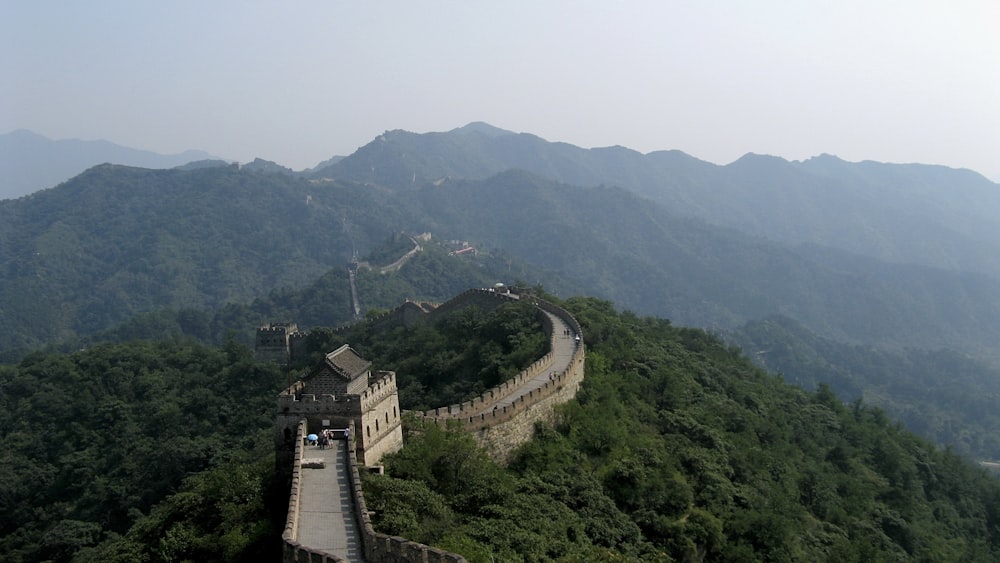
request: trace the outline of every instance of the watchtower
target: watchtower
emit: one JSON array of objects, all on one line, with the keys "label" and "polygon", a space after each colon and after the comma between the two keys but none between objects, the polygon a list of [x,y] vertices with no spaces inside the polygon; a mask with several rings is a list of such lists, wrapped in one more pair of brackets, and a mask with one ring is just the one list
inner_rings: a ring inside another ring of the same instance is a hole
[{"label": "watchtower", "polygon": [[255,360],[260,361],[269,361],[284,366],[289,364],[291,353],[291,340],[299,334],[296,323],[270,323],[257,328],[255,343]]},{"label": "watchtower", "polygon": [[303,379],[294,383],[279,395],[277,403],[276,445],[279,466],[289,466],[294,453],[296,428],[301,419],[306,419],[309,432],[318,434],[324,429],[343,429],[354,425],[358,460],[365,465],[376,465],[383,455],[396,451],[402,447],[401,412],[399,406],[395,374],[391,371],[371,372],[371,362],[363,358],[349,345],[345,345],[325,355],[322,361]]}]

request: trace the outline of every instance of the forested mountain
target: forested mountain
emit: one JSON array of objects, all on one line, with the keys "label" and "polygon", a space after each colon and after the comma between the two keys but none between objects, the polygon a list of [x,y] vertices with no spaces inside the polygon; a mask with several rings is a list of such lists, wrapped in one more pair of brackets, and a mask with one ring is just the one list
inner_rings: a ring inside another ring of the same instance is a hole
[{"label": "forested mountain", "polygon": [[152,170],[102,164],[54,189],[0,203],[0,315],[7,327],[2,339],[6,350],[89,333],[109,327],[138,313],[163,307],[186,308],[218,307],[229,301],[249,300],[276,287],[302,287],[332,268],[344,266],[352,255],[353,242],[363,248],[387,236],[396,217],[383,208],[384,191],[351,184],[324,184],[321,188],[285,175],[242,171],[235,166],[179,170]]},{"label": "forested mountain", "polygon": [[[183,334],[219,343],[228,332],[276,319],[296,320],[304,327],[341,324],[351,318],[345,266],[357,250],[363,258],[395,231],[432,232],[436,240],[471,240],[489,250],[473,267],[441,253],[426,253],[388,290],[369,290],[372,271],[358,277],[365,308],[387,308],[406,298],[440,300],[467,287],[520,279],[565,295],[584,293],[613,300],[619,307],[671,319],[676,323],[726,330],[779,313],[794,320],[807,330],[846,347],[864,345],[903,355],[944,348],[996,363],[1000,338],[1000,281],[988,275],[882,261],[818,245],[789,245],[677,214],[624,188],[571,186],[521,171],[507,171],[482,180],[446,179],[403,187],[310,179],[260,171],[235,165],[173,170],[151,170],[107,165],[96,167],[57,188],[0,203],[0,357],[12,360],[41,344],[62,341],[77,346],[108,338]],[[878,381],[854,377],[860,392],[897,413]],[[971,395],[961,385],[955,392],[973,402],[998,391],[999,383],[987,378]],[[989,440],[961,438],[971,452],[986,457],[996,456]],[[990,417],[980,420],[984,433],[997,431]],[[418,285],[400,280],[423,279]]]},{"label": "forested mountain", "polygon": [[[520,279],[562,295],[587,294],[613,300],[618,307],[724,332],[777,314],[795,321],[783,339],[823,339],[824,370],[781,368],[803,383],[851,381],[835,388],[845,397],[863,396],[936,439],[979,456],[997,456],[989,438],[963,436],[954,413],[980,412],[984,400],[1000,390],[991,370],[1000,364],[1000,278],[996,277],[997,187],[974,173],[927,166],[844,162],[828,155],[797,163],[751,155],[727,166],[715,166],[674,151],[643,155],[620,147],[586,150],[476,123],[452,132],[422,135],[389,131],[354,154],[305,175],[262,160],[243,167],[213,163],[160,171],[102,164],[53,189],[0,203],[0,358],[10,362],[43,344],[90,345],[102,339],[188,335],[212,343],[266,320],[293,320],[305,327],[342,324],[351,314],[344,266],[357,253],[363,259],[394,232],[432,232],[436,240],[468,240],[486,251],[475,264],[458,261],[439,248],[413,261],[403,275],[381,279],[365,270],[358,277],[364,308],[390,308],[405,298],[440,300],[466,287]],[[847,356],[869,347],[880,360],[883,370],[856,369]],[[910,394],[936,378],[978,382],[948,387],[948,393]],[[989,415],[975,419],[985,435],[1000,430]],[[969,362],[934,361],[970,355]]]},{"label": "forested mountain", "polygon": [[483,181],[446,181],[402,192],[398,196],[414,215],[421,211],[435,220],[434,229],[447,238],[449,227],[504,248],[528,260],[574,276],[592,294],[611,298],[621,307],[670,318],[680,324],[727,328],[774,313],[784,313],[819,332],[839,339],[897,347],[951,347],[984,356],[994,352],[1000,334],[1000,281],[983,275],[959,273],[912,265],[896,265],[828,249],[785,245],[671,214],[661,207],[618,188],[581,188],[557,184],[514,170]]},{"label": "forested mountain", "polygon": [[778,312],[796,319],[817,333],[838,339],[896,347],[950,347],[987,358],[1000,338],[1000,281],[986,276],[881,262],[823,248],[792,247],[676,215],[621,188],[584,188],[555,183],[524,172],[511,171],[483,180],[448,180],[405,190],[346,182],[318,182],[230,166],[185,170],[151,170],[101,165],[55,189],[0,204],[0,309],[4,351],[104,330],[136,314],[162,308],[218,308],[227,302],[246,301],[279,287],[303,287],[328,271],[342,269],[356,249],[366,252],[393,231],[431,232],[441,239],[469,239],[524,259],[530,268],[560,272],[562,280],[541,280],[557,291],[571,288],[614,300],[619,306],[699,326],[728,328]]},{"label": "forested mountain", "polygon": [[725,167],[711,164],[674,150],[644,154],[622,147],[585,149],[564,143],[551,143],[530,134],[515,134],[479,122],[444,133],[419,134],[390,130],[345,159],[312,172],[313,176],[355,180],[401,188],[414,187],[443,178],[483,179],[515,167],[563,183],[582,186],[620,186],[659,203],[675,215],[697,217],[709,223],[791,244],[812,243],[898,263],[913,263],[953,270],[984,272],[1000,278],[1000,186],[971,171],[915,164],[848,163],[828,154],[800,162],[789,162],[779,158],[749,154]]},{"label": "forested mountain", "polygon": [[[233,302],[215,310],[190,308],[181,309],[165,308],[138,315],[112,328],[65,342],[55,348],[70,350],[103,342],[127,342],[131,340],[194,339],[201,342],[220,345],[231,340],[252,347],[255,329],[263,323],[275,321],[293,321],[301,329],[307,331],[314,327],[340,327],[353,321],[353,308],[346,267],[329,271],[312,283],[302,288],[281,287],[245,303]],[[399,272],[383,275],[370,268],[362,268],[355,275],[361,306],[371,315],[396,307],[407,300],[441,303],[472,287],[489,287],[514,272],[519,279],[537,281],[541,279],[558,283],[562,276],[556,273],[526,266],[521,261],[501,252],[459,257],[449,255],[447,248],[431,242],[423,244],[424,250],[406,263]]]},{"label": "forested mountain", "polygon": [[577,401],[567,404],[554,431],[541,430],[506,470],[498,468],[472,449],[469,436],[432,429],[414,433],[403,450],[385,460],[387,476],[370,476],[364,490],[377,526],[388,532],[462,552],[474,561],[595,560],[760,561],[991,561],[1000,554],[997,505],[1000,483],[953,454],[940,451],[894,424],[882,412],[857,403],[847,408],[825,387],[812,394],[780,382],[702,331],[672,326],[665,321],[615,313],[606,302],[575,298],[564,304],[580,321],[588,341],[587,378]]},{"label": "forested mountain", "polygon": [[15,198],[43,189],[49,188],[69,179],[98,164],[107,163],[153,168],[170,168],[194,161],[212,158],[209,154],[202,151],[192,150],[177,154],[167,155],[124,147],[107,141],[53,140],[27,130],[18,130],[0,135],[0,199]]},{"label": "forested mountain", "polygon": [[[403,451],[386,459],[386,476],[368,475],[363,486],[377,529],[461,553],[474,562],[566,560],[867,561],[904,560],[995,561],[1000,554],[1000,482],[953,453],[940,451],[861,402],[846,407],[826,386],[813,393],[785,384],[704,331],[615,311],[609,302],[577,297],[560,303],[581,322],[588,346],[587,375],[577,400],[566,404],[555,429],[542,429],[506,469],[490,462],[465,433],[412,426]],[[275,367],[253,363],[250,350],[231,342],[219,349],[188,342],[102,345],[69,354],[33,354],[0,371],[0,548],[9,562],[257,561],[276,558],[288,487],[273,478],[273,397],[286,378]],[[514,306],[486,314],[461,314],[420,330],[354,331],[378,368],[396,369],[403,390],[432,381],[421,400],[435,404],[462,384],[487,384],[496,369],[516,369],[517,361],[529,361],[543,339],[534,316]],[[494,365],[493,353],[466,354],[467,344],[477,350],[507,350],[513,365]]]},{"label": "forested mountain", "polygon": [[1000,368],[950,350],[927,350],[915,349],[891,350],[860,344],[847,344],[817,335],[792,319],[777,316],[751,322],[725,336],[728,340],[741,346],[745,354],[789,382],[811,390],[827,385],[845,402],[861,401],[884,409],[891,418],[902,421],[907,428],[938,444],[947,446],[962,454],[979,458],[1000,459],[1000,412],[996,409],[1000,401]]}]

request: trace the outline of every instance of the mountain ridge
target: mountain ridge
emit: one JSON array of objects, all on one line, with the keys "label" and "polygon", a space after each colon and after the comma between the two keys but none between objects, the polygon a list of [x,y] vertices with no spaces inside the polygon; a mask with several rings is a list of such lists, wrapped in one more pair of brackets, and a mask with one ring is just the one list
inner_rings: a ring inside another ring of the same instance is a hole
[{"label": "mountain ridge", "polygon": [[217,158],[202,150],[189,150],[179,153],[166,155],[150,151],[127,147],[105,140],[88,141],[75,139],[54,140],[26,129],[18,129],[0,135],[0,175],[4,180],[0,187],[0,200],[24,196],[42,189],[50,188],[83,172],[90,167],[104,163],[111,163],[149,168],[170,168],[196,161]]}]

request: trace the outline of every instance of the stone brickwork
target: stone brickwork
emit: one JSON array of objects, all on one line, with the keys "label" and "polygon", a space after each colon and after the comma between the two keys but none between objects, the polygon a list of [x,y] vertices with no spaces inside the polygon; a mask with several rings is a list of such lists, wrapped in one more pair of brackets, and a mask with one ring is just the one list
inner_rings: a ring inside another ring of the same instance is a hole
[{"label": "stone brickwork", "polygon": [[[365,562],[374,563],[467,563],[463,556],[402,538],[376,532],[372,525],[362,490],[356,444],[354,437],[358,431],[352,426],[351,435],[348,439],[348,476],[353,504],[354,516],[361,530]],[[297,426],[297,445],[293,459],[291,489],[285,527],[282,537],[282,563],[339,563],[345,560],[337,556],[298,543],[299,504],[302,464],[305,453],[302,439],[308,434],[307,423],[303,418]]]},{"label": "stone brickwork", "polygon": [[395,372],[383,371],[364,376],[367,384],[361,393],[348,393],[339,395],[303,393],[310,387],[309,381],[298,381],[282,392],[277,399],[275,439],[278,469],[287,473],[288,464],[292,463],[296,446],[294,434],[301,421],[305,421],[310,433],[319,434],[323,428],[346,428],[352,425],[363,431],[357,443],[359,456],[364,464],[376,465],[385,454],[396,451],[402,447],[401,411],[399,406]]},{"label": "stone brickwork", "polygon": [[[374,532],[361,487],[359,466],[372,465],[384,455],[402,447],[401,417],[394,372],[379,372],[369,378],[369,384],[363,393],[342,396],[302,394],[305,384],[298,381],[279,396],[276,441],[279,445],[279,463],[291,468],[292,486],[284,538],[283,559],[285,563],[342,561],[337,557],[310,549],[297,543],[299,475],[301,470],[304,435],[318,424],[329,422],[331,426],[350,427],[349,476],[355,515],[362,531],[365,560],[374,563],[465,563],[464,557],[401,538]],[[574,398],[584,379],[585,349],[582,340],[578,340],[568,360],[557,373],[549,372],[547,381],[527,391],[518,391],[528,382],[544,375],[553,358],[557,335],[550,317],[542,315],[543,324],[550,337],[550,348],[548,353],[512,379],[465,403],[443,407],[421,413],[424,420],[443,425],[458,419],[493,459],[506,463],[515,449],[532,438],[536,424],[554,424],[557,406]],[[521,296],[489,290],[469,290],[437,308],[408,302],[371,322],[411,325],[450,314],[469,306],[479,306],[490,310]],[[526,296],[542,311],[554,315],[576,335],[581,335],[580,325],[566,310],[532,296]],[[560,362],[569,354],[564,347]],[[282,444],[288,449],[282,458]]]},{"label": "stone brickwork", "polygon": [[[469,401],[460,404],[437,408],[421,413],[423,420],[443,426],[450,420],[459,420],[467,431],[473,432],[478,443],[498,462],[506,462],[517,447],[531,439],[537,421],[552,425],[555,415],[555,407],[574,398],[584,379],[585,359],[585,348],[581,342],[575,349],[572,357],[565,370],[561,370],[539,388],[520,395],[509,405],[489,410],[495,404],[506,399],[527,381],[545,375],[555,346],[555,339],[561,336],[554,333],[551,321],[545,316],[544,323],[550,337],[550,348],[548,353],[513,378]],[[576,335],[582,334],[578,321],[563,309],[543,300],[531,297],[533,303],[540,309],[556,316]]]},{"label": "stone brickwork", "polygon": [[376,465],[384,455],[397,451],[403,447],[401,419],[396,382],[394,372],[381,372],[382,376],[373,382],[360,397],[361,417],[357,427],[362,445],[357,451],[362,463],[366,465]]},{"label": "stone brickwork", "polygon": [[271,323],[262,326],[257,329],[255,340],[255,357],[256,361],[272,362],[282,365],[288,365],[290,358],[291,345],[290,340],[299,334],[295,323]]}]

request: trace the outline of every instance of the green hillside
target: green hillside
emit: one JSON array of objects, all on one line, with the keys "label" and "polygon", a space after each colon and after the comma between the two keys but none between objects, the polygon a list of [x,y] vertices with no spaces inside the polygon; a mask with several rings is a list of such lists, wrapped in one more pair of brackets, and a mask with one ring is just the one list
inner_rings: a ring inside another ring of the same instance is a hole
[{"label": "green hillside", "polygon": [[775,157],[749,154],[726,166],[717,166],[674,150],[644,154],[622,147],[585,149],[475,123],[449,132],[418,134],[398,130],[387,132],[346,158],[311,173],[316,177],[347,179],[406,189],[444,178],[481,180],[515,168],[561,183],[582,186],[618,186],[658,203],[677,216],[698,218],[710,224],[733,229],[786,244],[815,244],[896,263],[911,263],[957,271],[982,272],[1000,278],[1000,186],[971,171],[916,164],[849,163],[827,154],[798,163]]},{"label": "green hillside", "polygon": [[[433,244],[395,276],[361,270],[358,280],[363,310],[392,308],[404,299],[442,300],[462,289],[520,280],[563,295],[586,294],[611,300],[621,308],[721,331],[777,314],[790,318],[815,335],[848,346],[871,346],[889,355],[911,350],[947,350],[1000,366],[1000,281],[985,274],[884,261],[825,246],[783,243],[688,217],[624,188],[568,186],[524,171],[508,171],[479,180],[443,177],[426,183],[412,169],[411,159],[431,157],[414,149],[392,165],[408,170],[409,184],[390,186],[301,177],[232,166],[171,170],[100,166],[55,188],[0,205],[0,361],[13,361],[44,344],[74,349],[101,341],[190,336],[205,342],[222,343],[233,330],[245,344],[251,327],[274,320],[294,320],[303,327],[341,325],[352,317],[345,267],[354,254],[380,265],[401,250],[385,243],[394,232],[433,233]],[[913,177],[914,196],[925,202],[942,197],[930,188],[953,176],[947,170],[912,167],[847,166],[827,158],[808,163],[818,177],[864,175],[862,186],[899,179],[902,170]],[[745,158],[732,166],[762,185],[793,185],[799,175],[778,159]],[[988,382],[974,389],[958,386],[948,404],[936,405],[944,412],[972,405],[999,386]],[[451,256],[439,242],[469,240],[484,252],[473,260]],[[482,126],[461,134],[513,143],[512,150],[526,139]],[[986,438],[966,438],[955,428],[965,451],[993,457]],[[854,378],[862,393],[891,400],[877,379]],[[393,133],[354,156],[398,146]],[[937,441],[945,435],[914,417],[907,418]],[[985,236],[971,219],[964,234]],[[998,430],[987,416],[981,427],[986,434]],[[835,372],[851,368],[828,355]],[[459,137],[436,137],[453,149]],[[580,156],[579,149],[559,145],[559,151]],[[347,166],[358,160],[350,156],[334,164]],[[954,223],[957,206],[944,214]],[[692,175],[674,179],[697,183]],[[624,159],[619,171],[633,169]],[[972,193],[959,184],[955,193]],[[785,175],[768,176],[775,167]]]},{"label": "green hillside", "polygon": [[950,447],[959,453],[989,460],[1000,459],[1000,415],[996,407],[1000,399],[1000,369],[953,351],[912,349],[889,351],[865,345],[845,344],[816,335],[793,320],[783,317],[773,317],[750,323],[727,335],[727,339],[741,346],[748,356],[789,382],[810,390],[826,384],[846,402],[859,401],[882,408],[892,418],[902,421],[907,428],[943,447]]},{"label": "green hillside", "polygon": [[107,165],[96,167],[58,187],[17,200],[0,202],[0,317],[4,323],[3,350],[7,350],[96,332],[139,313],[167,306],[196,308],[217,307],[229,301],[249,300],[278,287],[302,287],[334,267],[345,265],[352,255],[352,243],[365,246],[392,233],[384,221],[372,222],[381,200],[377,190],[350,185],[325,184],[320,188],[287,176],[243,171],[231,166],[188,170],[150,170]]},{"label": "green hillside", "polygon": [[141,313],[163,309],[217,309],[228,303],[246,302],[280,288],[300,288],[344,267],[355,251],[366,255],[394,231],[431,232],[440,240],[467,239],[522,260],[532,277],[540,271],[556,272],[560,280],[534,279],[556,290],[574,289],[613,300],[623,307],[697,326],[729,328],[776,313],[790,316],[817,333],[840,340],[894,347],[951,348],[981,357],[991,357],[1000,338],[1000,279],[910,265],[896,265],[820,247],[791,247],[675,214],[619,188],[583,188],[559,184],[522,172],[507,172],[482,180],[448,180],[404,190],[337,182],[313,183],[286,175],[241,170],[234,167],[157,171],[103,165],[61,186],[23,199],[0,203],[0,324],[2,351],[10,358],[16,350],[99,332]]},{"label": "green hillside", "polygon": [[1000,552],[999,482],[953,454],[940,451],[891,422],[882,412],[859,404],[847,408],[826,386],[812,394],[782,383],[703,331],[672,326],[665,321],[615,313],[606,302],[575,297],[564,304],[581,322],[588,343],[587,378],[577,401],[566,405],[556,430],[542,430],[507,470],[495,467],[473,450],[468,436],[431,429],[410,436],[406,448],[386,460],[387,476],[369,476],[365,496],[382,530],[464,553],[473,561],[592,560],[830,561],[993,561]]},{"label": "green hillside", "polygon": [[[1000,482],[975,466],[908,433],[880,411],[858,404],[846,407],[826,386],[812,393],[779,381],[706,332],[614,310],[607,301],[574,297],[561,303],[581,321],[588,346],[587,375],[577,401],[568,402],[555,429],[542,429],[506,469],[493,465],[465,434],[428,428],[408,433],[403,451],[386,459],[386,476],[368,475],[364,489],[378,529],[462,553],[472,561],[610,560],[816,561],[935,560],[994,561],[1000,553]],[[274,396],[286,378],[275,369],[250,362],[250,350],[233,343],[218,349],[184,342],[105,345],[69,354],[33,354],[16,365],[0,367],[0,447],[0,546],[8,561],[255,561],[276,556],[287,490],[273,480],[272,433]],[[501,309],[484,316],[459,315],[427,330],[373,333],[367,349],[378,368],[401,368],[400,379],[466,373],[489,366],[478,354],[462,358],[463,343],[481,348],[519,342],[529,350],[541,329],[518,311]],[[442,357],[454,353],[451,371],[440,371]],[[389,358],[406,359],[398,366],[385,364]],[[451,384],[426,393],[452,392]]]}]

